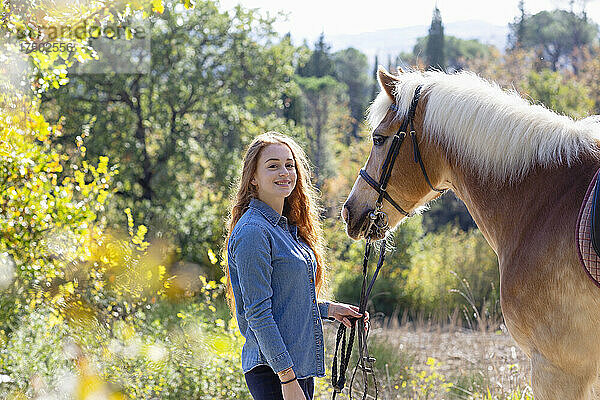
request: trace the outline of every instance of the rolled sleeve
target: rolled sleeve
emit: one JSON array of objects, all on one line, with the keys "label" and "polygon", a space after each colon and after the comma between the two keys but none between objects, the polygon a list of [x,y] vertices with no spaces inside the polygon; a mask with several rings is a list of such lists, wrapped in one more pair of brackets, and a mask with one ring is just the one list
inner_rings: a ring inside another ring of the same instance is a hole
[{"label": "rolled sleeve", "polygon": [[271,299],[273,294],[271,283],[271,278],[273,270],[271,256],[271,247],[267,233],[259,226],[247,224],[239,232],[232,244],[231,250],[234,255],[244,308],[244,315],[250,328],[256,336],[260,349],[275,372],[279,372],[293,366],[293,362],[284,342],[281,333],[273,316]]},{"label": "rolled sleeve", "polygon": [[333,320],[333,318],[330,318],[328,315],[329,310],[330,302],[326,301],[320,301],[319,300],[318,305],[319,312],[321,319],[324,319]]}]

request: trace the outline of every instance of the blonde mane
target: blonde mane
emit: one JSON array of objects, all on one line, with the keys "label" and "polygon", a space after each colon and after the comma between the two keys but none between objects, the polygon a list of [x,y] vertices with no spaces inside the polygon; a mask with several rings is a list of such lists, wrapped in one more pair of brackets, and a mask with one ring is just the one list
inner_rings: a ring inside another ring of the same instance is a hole
[{"label": "blonde mane", "polygon": [[[406,115],[416,87],[422,85],[422,92],[427,100],[424,121],[425,137],[441,146],[454,156],[457,162],[477,172],[478,176],[505,181],[518,181],[535,165],[547,167],[572,163],[584,154],[599,154],[598,143],[600,139],[600,120],[597,116],[575,121],[569,117],[557,114],[541,105],[535,105],[522,98],[514,91],[505,91],[496,84],[487,81],[472,73],[464,72],[449,74],[437,71],[401,73],[394,89],[398,117]],[[380,123],[392,103],[392,99],[382,90],[369,108],[367,120],[373,130]]]}]

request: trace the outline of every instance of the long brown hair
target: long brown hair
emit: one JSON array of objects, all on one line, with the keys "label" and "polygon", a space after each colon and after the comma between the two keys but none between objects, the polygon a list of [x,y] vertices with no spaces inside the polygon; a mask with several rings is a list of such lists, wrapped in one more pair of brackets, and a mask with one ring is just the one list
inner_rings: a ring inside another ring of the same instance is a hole
[{"label": "long brown hair", "polygon": [[223,252],[225,261],[223,268],[226,279],[226,289],[227,301],[231,311],[235,317],[235,302],[229,270],[229,264],[227,258],[227,247],[231,233],[236,224],[248,207],[252,198],[258,198],[256,187],[250,183],[256,171],[259,156],[265,147],[272,144],[284,144],[290,149],[294,159],[297,176],[296,186],[284,202],[283,214],[290,223],[297,226],[298,234],[309,246],[315,254],[317,266],[315,276],[315,285],[317,297],[325,281],[324,241],[316,199],[316,191],[310,180],[310,167],[308,159],[300,146],[291,138],[277,132],[267,132],[256,137],[247,149],[244,159],[242,173],[239,180],[237,193],[231,209]]}]

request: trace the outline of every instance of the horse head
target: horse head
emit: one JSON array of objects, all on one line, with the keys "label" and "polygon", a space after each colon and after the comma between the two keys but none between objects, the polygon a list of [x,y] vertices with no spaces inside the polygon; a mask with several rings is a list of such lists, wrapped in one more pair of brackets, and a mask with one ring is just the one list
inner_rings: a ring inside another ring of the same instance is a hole
[{"label": "horse head", "polygon": [[[398,75],[392,75],[381,66],[378,71],[378,80],[382,90],[370,107],[368,120],[372,128],[373,145],[365,166],[356,180],[351,192],[342,209],[342,216],[346,224],[348,235],[354,239],[365,237],[376,239],[384,237],[387,231],[394,228],[408,215],[418,212],[419,208],[438,196],[447,186],[445,159],[440,148],[423,134],[423,121],[427,100],[427,88],[421,90],[421,82],[414,79],[415,74],[403,74],[399,68]],[[377,229],[372,229],[371,220],[375,222]],[[383,182],[385,194],[380,195]],[[386,170],[389,177],[385,180]]]}]

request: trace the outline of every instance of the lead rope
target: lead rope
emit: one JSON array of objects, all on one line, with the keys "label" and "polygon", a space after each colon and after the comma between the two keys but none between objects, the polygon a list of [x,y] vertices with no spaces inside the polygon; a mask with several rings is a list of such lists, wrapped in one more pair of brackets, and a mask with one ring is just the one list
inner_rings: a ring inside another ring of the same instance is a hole
[{"label": "lead rope", "polygon": [[[347,347],[346,344],[346,328],[343,324],[339,325],[336,341],[336,348],[332,368],[332,385],[334,389],[332,400],[343,390],[345,383],[345,375],[352,349],[356,327],[356,323],[358,323],[359,358],[355,367],[350,381],[349,396],[352,400],[352,387],[355,375],[359,365],[363,372],[364,390],[362,400],[366,399],[368,391],[368,375],[372,374],[375,387],[375,400],[378,396],[378,387],[376,377],[374,373],[373,364],[376,360],[368,355],[367,340],[370,328],[365,330],[364,314],[366,310],[368,298],[374,283],[385,259],[385,242],[381,246],[379,260],[371,281],[367,289],[368,260],[371,249],[371,241],[367,238],[363,263],[363,280],[360,299],[359,312],[364,316],[359,319],[351,319],[351,331]],[[382,167],[380,181],[376,182],[365,170],[360,169],[360,176],[379,193],[374,210],[369,214],[370,222],[366,230],[368,237],[372,227],[381,231],[387,227],[387,216],[382,210],[382,203],[384,199],[388,200],[398,211],[406,216],[411,215],[401,208],[387,193],[387,185],[401,145],[406,137],[406,130],[410,125],[414,151],[415,162],[419,163],[428,185],[434,190],[443,194],[443,190],[434,189],[428,177],[420,153],[414,130],[414,118],[422,87],[420,84],[415,90],[408,113],[397,132],[392,139],[392,143]],[[337,373],[337,356],[340,340],[342,344],[339,377]]]},{"label": "lead rope", "polygon": [[[373,363],[377,360],[368,354],[367,342],[370,326],[365,330],[364,314],[366,310],[367,302],[372,288],[385,259],[385,244],[382,244],[376,269],[367,288],[368,264],[368,259],[371,251],[372,243],[367,239],[363,263],[363,281],[359,306],[359,312],[364,316],[360,318],[349,318],[351,325],[350,335],[346,347],[346,326],[340,323],[337,334],[336,343],[332,367],[332,385],[334,389],[331,400],[335,400],[337,393],[341,393],[345,385],[346,379],[346,372],[349,362],[353,346],[356,329],[358,323],[359,357],[353,371],[349,386],[349,396],[352,400],[352,387],[356,373],[359,367],[363,372],[364,389],[362,400],[366,399],[369,387],[368,382],[368,375],[372,375],[375,388],[375,400],[378,398],[378,386],[373,367]],[[339,378],[338,375],[338,352],[340,341],[341,343],[339,369]]]},{"label": "lead rope", "polygon": [[[341,393],[345,385],[346,379],[346,371],[349,363],[354,341],[354,338],[356,330],[356,324],[357,318],[349,318],[351,325],[351,329],[347,348],[346,345],[346,326],[341,322],[339,326],[336,339],[336,345],[332,367],[332,385],[334,389],[332,396],[332,400],[335,400],[337,393]],[[371,243],[368,239],[366,243],[363,261],[363,288],[361,291],[361,301],[359,307],[362,303],[362,298],[364,290],[364,282],[366,275],[366,269],[368,264],[368,260],[371,250]],[[342,345],[340,352],[340,367],[339,376],[338,378],[337,371],[338,358],[337,358],[340,341]]]}]

